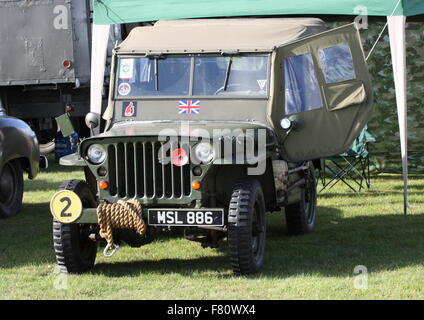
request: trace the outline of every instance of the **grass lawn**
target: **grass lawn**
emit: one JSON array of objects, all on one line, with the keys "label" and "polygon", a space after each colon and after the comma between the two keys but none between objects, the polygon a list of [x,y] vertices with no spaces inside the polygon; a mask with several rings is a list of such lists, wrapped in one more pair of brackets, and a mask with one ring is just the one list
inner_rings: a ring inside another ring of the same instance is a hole
[{"label": "grass lawn", "polygon": [[[140,248],[125,247],[111,258],[104,258],[99,248],[95,267],[90,273],[79,275],[64,275],[57,272],[52,244],[51,217],[49,210],[49,199],[63,180],[82,177],[82,171],[61,168],[53,164],[49,169],[39,175],[35,181],[25,181],[24,207],[20,214],[12,219],[0,220],[0,299],[7,299],[420,299],[424,298],[424,185],[424,176],[413,176],[410,180],[410,203],[413,213],[405,218],[402,214],[403,207],[402,182],[400,175],[381,175],[373,177],[371,189],[356,194],[340,184],[331,190],[318,194],[318,222],[314,232],[305,236],[291,237],[287,235],[283,213],[268,215],[268,235],[265,261],[261,275],[237,278],[233,276],[229,266],[226,243],[219,249],[202,249],[199,244],[182,239],[175,233],[165,233],[151,244]],[[355,289],[354,283],[365,284],[363,276],[354,275],[354,268],[360,264],[367,268],[368,276],[365,289]]]}]

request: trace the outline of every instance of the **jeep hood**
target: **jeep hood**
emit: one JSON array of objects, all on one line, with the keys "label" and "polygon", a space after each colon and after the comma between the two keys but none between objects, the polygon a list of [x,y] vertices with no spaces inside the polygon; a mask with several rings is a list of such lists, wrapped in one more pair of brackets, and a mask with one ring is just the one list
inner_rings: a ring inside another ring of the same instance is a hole
[{"label": "jeep hood", "polygon": [[88,138],[87,140],[96,139],[102,139],[122,137],[176,137],[174,136],[183,137],[216,138],[224,136],[236,136],[245,131],[261,129],[266,129],[267,141],[274,141],[275,135],[271,127],[259,122],[228,121],[146,121],[131,121],[127,122],[115,123],[107,132]]}]

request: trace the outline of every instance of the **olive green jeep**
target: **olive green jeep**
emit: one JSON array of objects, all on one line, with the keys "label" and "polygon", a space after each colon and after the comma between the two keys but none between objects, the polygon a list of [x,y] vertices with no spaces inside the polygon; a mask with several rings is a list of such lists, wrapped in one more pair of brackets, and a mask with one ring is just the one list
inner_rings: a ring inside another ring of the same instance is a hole
[{"label": "olive green jeep", "polygon": [[[264,260],[266,236],[266,212],[279,212],[284,208],[289,234],[302,234],[311,232],[316,224],[317,200],[315,171],[319,166],[321,158],[344,152],[358,135],[372,114],[372,90],[358,31],[354,24],[326,31],[322,20],[310,18],[241,18],[159,21],[153,26],[135,27],[123,42],[114,49],[112,65],[108,106],[103,116],[105,123],[103,132],[80,141],[78,153],[61,158],[61,165],[83,166],[87,181],[72,180],[64,182],[51,201],[54,243],[58,263],[64,272],[83,272],[93,267],[97,251],[97,243],[106,240],[105,255],[110,255],[121,241],[137,248],[151,241],[156,230],[163,228],[182,228],[185,238],[201,242],[203,246],[216,247],[227,237],[230,262],[235,275],[259,272]],[[86,118],[87,125],[95,132],[100,123],[99,114],[89,113]],[[66,118],[61,126],[66,128]]]}]

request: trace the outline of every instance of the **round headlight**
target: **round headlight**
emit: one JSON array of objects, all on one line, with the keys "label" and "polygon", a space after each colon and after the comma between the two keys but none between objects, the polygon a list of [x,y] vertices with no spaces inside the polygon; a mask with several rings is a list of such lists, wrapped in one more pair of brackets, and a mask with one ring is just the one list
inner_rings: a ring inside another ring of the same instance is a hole
[{"label": "round headlight", "polygon": [[213,146],[209,143],[203,142],[194,146],[193,151],[194,157],[200,162],[205,163],[203,164],[209,163],[214,160],[215,154],[213,148]]},{"label": "round headlight", "polygon": [[106,152],[102,145],[96,144],[94,144],[90,146],[87,151],[87,157],[91,162],[95,164],[99,164],[103,162],[105,160],[106,156]]}]

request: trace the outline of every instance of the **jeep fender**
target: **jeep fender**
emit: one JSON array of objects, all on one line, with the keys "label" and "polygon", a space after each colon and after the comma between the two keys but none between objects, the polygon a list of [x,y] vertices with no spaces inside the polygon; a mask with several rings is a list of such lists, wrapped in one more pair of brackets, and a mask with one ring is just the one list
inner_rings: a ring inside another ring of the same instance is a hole
[{"label": "jeep fender", "polygon": [[28,173],[28,177],[31,179],[35,178],[38,174],[40,157],[38,141],[35,134],[31,129],[24,121],[11,117],[5,116],[7,117],[0,117],[0,173],[6,163],[15,159],[20,159],[23,167]]}]

